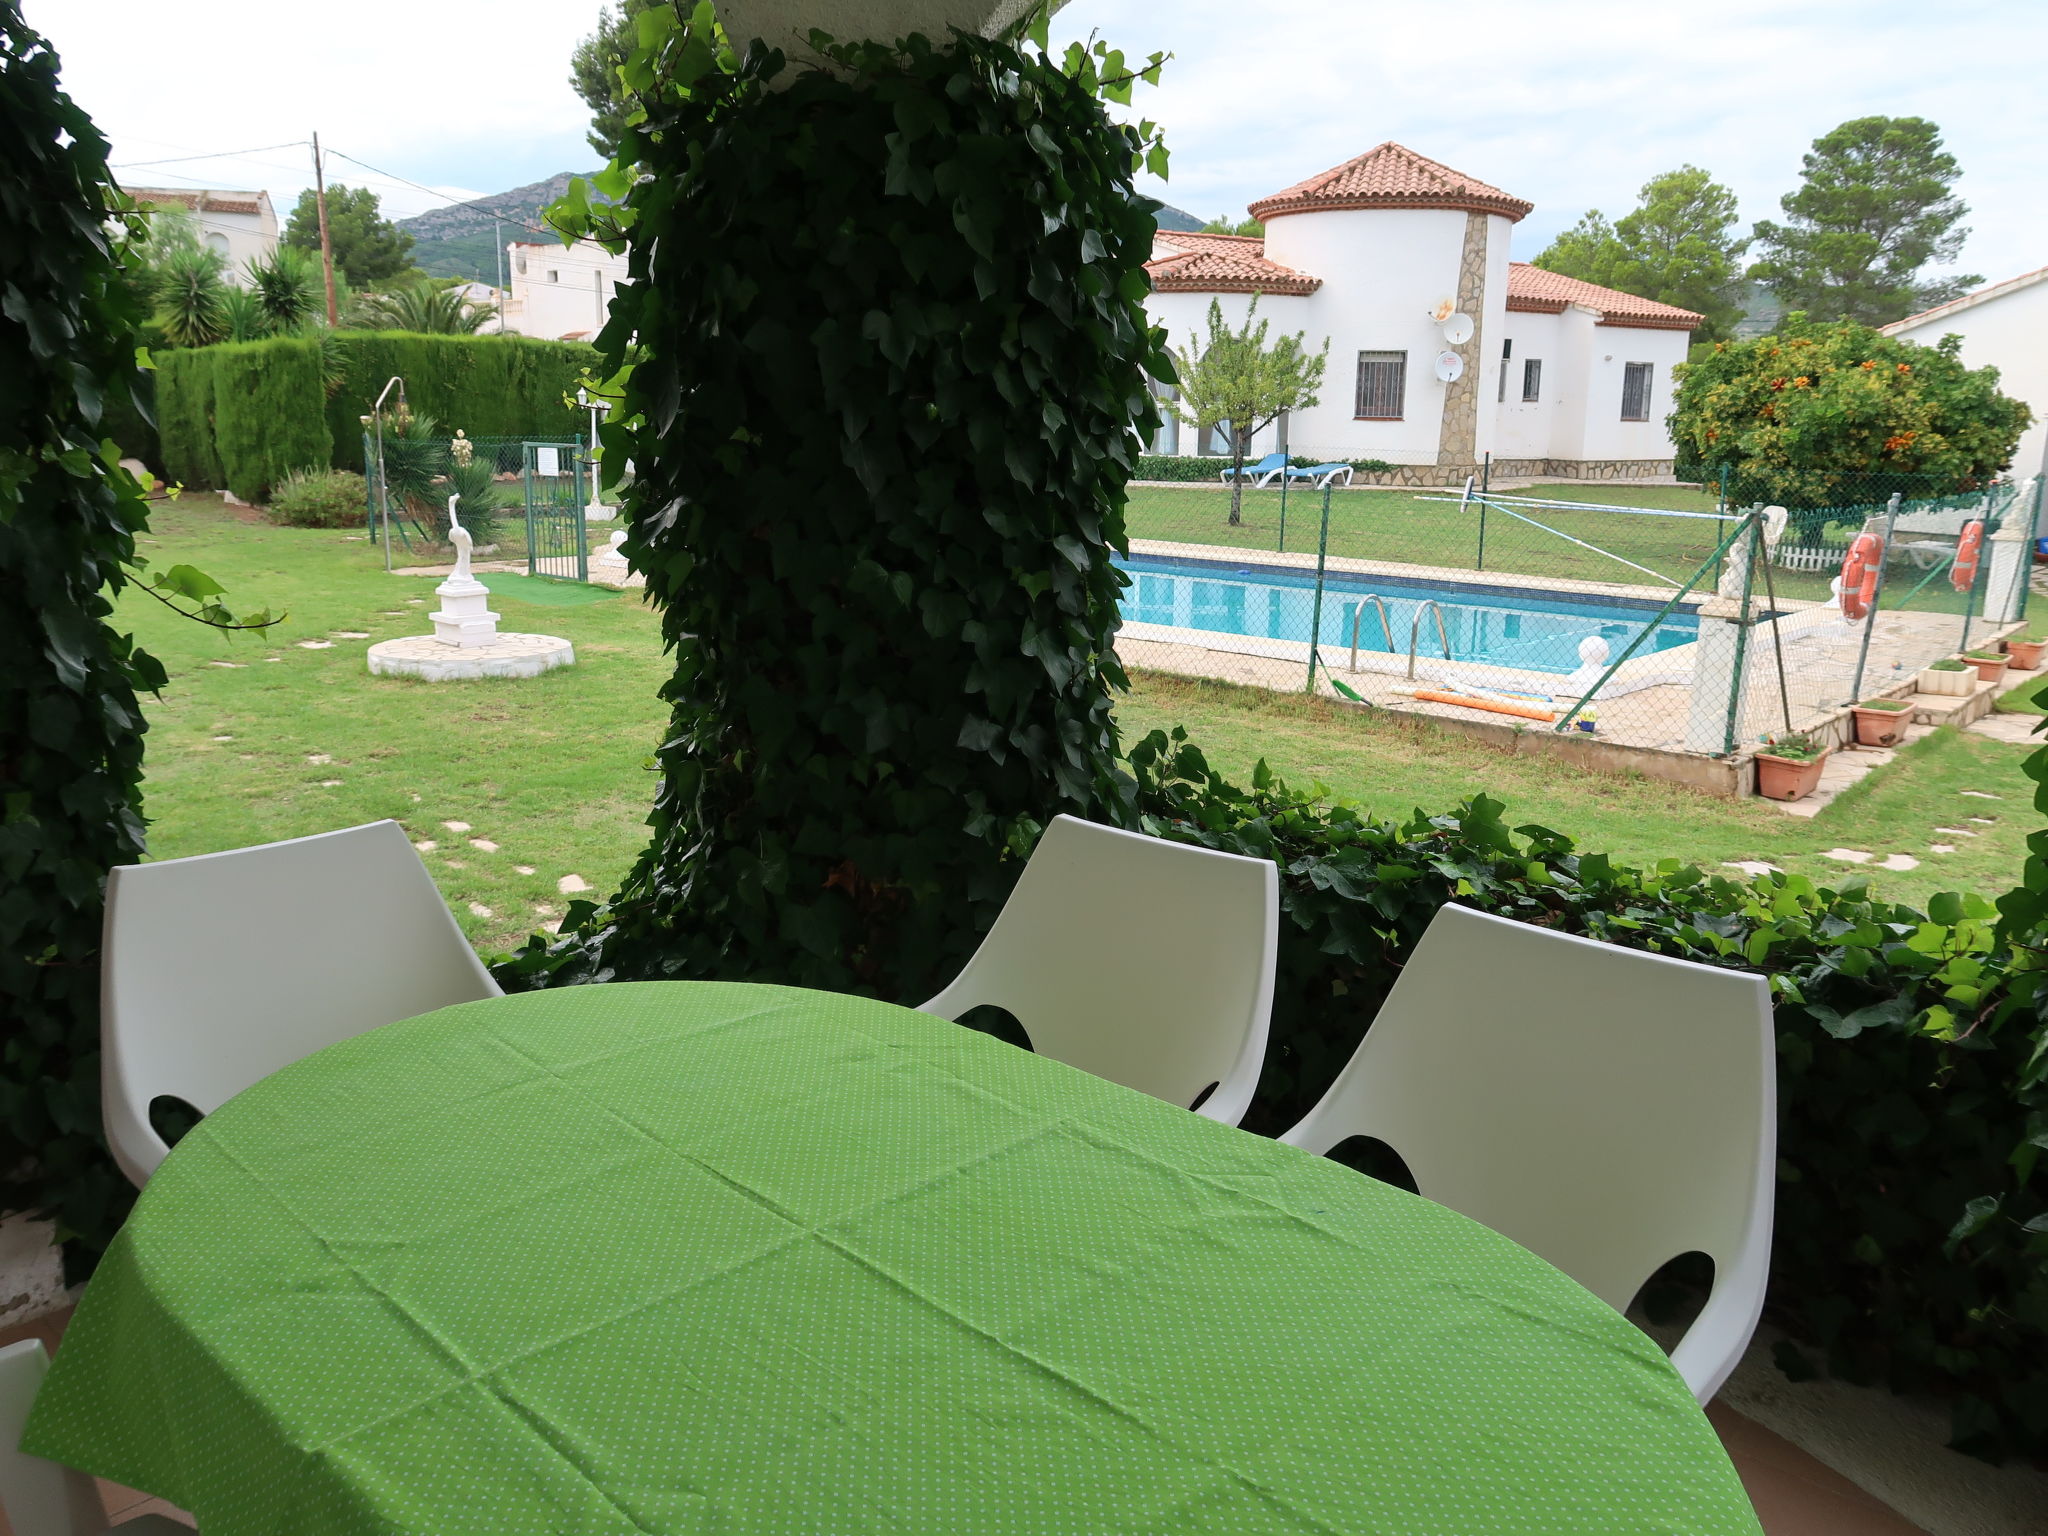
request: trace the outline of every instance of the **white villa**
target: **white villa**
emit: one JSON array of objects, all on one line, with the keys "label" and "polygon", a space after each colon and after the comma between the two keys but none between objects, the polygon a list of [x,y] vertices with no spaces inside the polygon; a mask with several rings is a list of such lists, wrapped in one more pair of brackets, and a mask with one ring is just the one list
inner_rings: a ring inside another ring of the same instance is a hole
[{"label": "white villa", "polygon": [[264,190],[224,190],[129,187],[123,189],[142,205],[180,208],[189,214],[201,244],[224,257],[226,280],[247,286],[245,266],[249,261],[267,259],[278,245],[279,225],[272,203]]},{"label": "white villa", "polygon": [[510,242],[506,248],[507,294],[504,307],[504,330],[547,339],[590,340],[604,324],[615,289],[628,275],[625,255],[614,255],[592,240],[578,240],[572,247],[556,242]]},{"label": "white villa", "polygon": [[2030,405],[2035,422],[2021,437],[2010,470],[2018,481],[2048,470],[2048,266],[1993,285],[1881,328],[1886,334],[1931,346],[1951,332],[1962,336],[1961,359],[1968,367],[1997,366],[2002,391]]},{"label": "white villa", "polygon": [[[1227,323],[1240,324],[1254,293],[1274,335],[1303,332],[1310,351],[1331,344],[1319,405],[1286,416],[1255,439],[1255,455],[1280,450],[1324,460],[1377,459],[1394,464],[1398,483],[1458,483],[1490,454],[1496,475],[1623,480],[1668,475],[1675,451],[1664,422],[1671,408],[1672,367],[1684,359],[1701,315],[1508,260],[1511,228],[1534,205],[1390,142],[1250,205],[1264,238],[1161,232],[1155,239],[1147,312],[1180,350],[1199,352],[1211,301],[1221,302]],[[1166,455],[1227,451],[1219,433],[1170,421],[1152,447]]]}]

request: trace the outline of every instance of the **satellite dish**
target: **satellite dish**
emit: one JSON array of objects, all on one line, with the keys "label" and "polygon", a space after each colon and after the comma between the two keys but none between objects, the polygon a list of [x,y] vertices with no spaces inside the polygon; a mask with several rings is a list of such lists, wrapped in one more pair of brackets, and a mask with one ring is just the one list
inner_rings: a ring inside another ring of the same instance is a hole
[{"label": "satellite dish", "polygon": [[1438,353],[1435,364],[1435,374],[1438,379],[1446,383],[1454,382],[1461,377],[1464,370],[1464,361],[1456,352],[1445,350]]},{"label": "satellite dish", "polygon": [[1461,345],[1469,341],[1474,333],[1475,325],[1471,316],[1462,312],[1453,312],[1441,322],[1443,335],[1446,342],[1453,346]]},{"label": "satellite dish", "polygon": [[1457,311],[1457,301],[1454,295],[1443,295],[1431,306],[1428,312],[1432,321],[1440,325]]}]

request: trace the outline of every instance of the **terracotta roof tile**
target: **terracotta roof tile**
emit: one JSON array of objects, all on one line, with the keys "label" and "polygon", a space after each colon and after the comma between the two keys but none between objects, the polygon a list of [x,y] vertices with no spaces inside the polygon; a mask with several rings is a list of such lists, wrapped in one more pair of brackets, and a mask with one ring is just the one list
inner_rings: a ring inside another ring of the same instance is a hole
[{"label": "terracotta roof tile", "polygon": [[193,212],[213,212],[254,215],[261,212],[260,193],[134,187],[123,189],[132,197],[142,203],[179,206]]},{"label": "terracotta roof tile", "polygon": [[1600,324],[1620,327],[1691,330],[1704,323],[1704,315],[1518,262],[1509,265],[1506,308],[1513,312],[1559,313],[1574,304],[1601,312]]},{"label": "terracotta roof tile", "polygon": [[1535,205],[1418,154],[1390,140],[1355,158],[1251,204],[1251,216],[1263,220],[1280,215],[1342,209],[1403,208],[1444,208],[1500,214],[1519,222]]},{"label": "terracotta roof tile", "polygon": [[1155,257],[1145,265],[1156,292],[1257,292],[1274,295],[1306,296],[1321,286],[1322,279],[1267,260],[1259,237],[1161,231],[1154,243]]}]

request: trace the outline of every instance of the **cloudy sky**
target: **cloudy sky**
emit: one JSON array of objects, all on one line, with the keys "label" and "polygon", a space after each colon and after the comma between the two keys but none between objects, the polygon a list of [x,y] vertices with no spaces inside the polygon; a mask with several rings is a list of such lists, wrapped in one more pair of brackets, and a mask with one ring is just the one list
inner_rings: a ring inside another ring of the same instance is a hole
[{"label": "cloudy sky", "polygon": [[[1064,37],[1097,32],[1130,53],[1171,52],[1162,87],[1139,92],[1138,110],[1165,124],[1173,157],[1171,182],[1147,190],[1197,214],[1241,213],[1246,202],[1391,138],[1538,204],[1517,231],[1516,256],[1526,259],[1589,206],[1624,213],[1646,177],[1689,161],[1706,167],[1738,193],[1745,222],[1774,215],[1811,139],[1848,117],[1880,113],[1932,117],[1961,163],[1972,232],[1962,266],[1995,280],[2048,264],[2040,146],[2048,140],[2048,101],[2034,77],[2048,49],[2048,5],[2036,0],[1798,0],[1718,0],[1714,5],[1607,0],[1258,0],[1072,0],[1057,22]],[[59,46],[71,92],[101,123],[131,184],[263,186],[285,207],[310,180],[307,136],[375,168],[332,160],[331,178],[376,186],[396,214],[421,212],[442,194],[474,196],[595,164],[582,136],[586,112],[566,82],[568,53],[598,10],[585,0],[352,0],[348,6],[287,7],[265,0],[25,0],[26,15]]]}]

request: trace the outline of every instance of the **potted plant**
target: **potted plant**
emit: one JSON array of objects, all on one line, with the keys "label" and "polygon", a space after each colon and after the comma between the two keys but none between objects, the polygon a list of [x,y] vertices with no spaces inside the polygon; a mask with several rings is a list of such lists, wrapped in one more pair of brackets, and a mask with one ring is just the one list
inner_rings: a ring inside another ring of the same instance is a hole
[{"label": "potted plant", "polygon": [[1853,707],[1857,745],[1874,747],[1891,747],[1901,739],[1910,720],[1912,707],[1907,701],[1881,698],[1861,701]]},{"label": "potted plant", "polygon": [[2048,636],[2030,634],[2023,638],[2016,637],[2006,641],[2006,651],[2011,668],[2015,671],[2032,671],[2040,668],[2043,649],[2048,646]]},{"label": "potted plant", "polygon": [[1951,657],[1935,662],[1920,672],[1916,684],[1919,691],[1930,694],[1959,696],[1969,694],[1976,680],[1971,671],[1962,661]]},{"label": "potted plant", "polygon": [[1819,782],[1829,750],[1804,733],[1791,733],[1781,736],[1765,738],[1763,746],[1755,755],[1758,794],[1782,801],[1796,801],[1811,793]]},{"label": "potted plant", "polygon": [[1995,684],[2001,680],[2007,668],[2007,658],[2001,653],[1980,651],[1965,654],[1963,661],[1975,668],[1979,681]]}]

